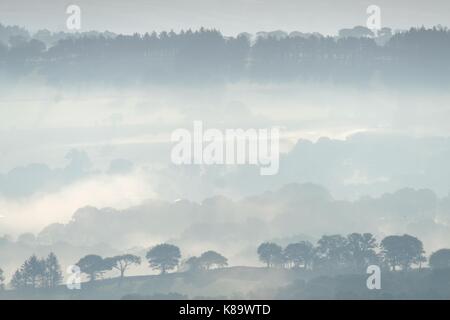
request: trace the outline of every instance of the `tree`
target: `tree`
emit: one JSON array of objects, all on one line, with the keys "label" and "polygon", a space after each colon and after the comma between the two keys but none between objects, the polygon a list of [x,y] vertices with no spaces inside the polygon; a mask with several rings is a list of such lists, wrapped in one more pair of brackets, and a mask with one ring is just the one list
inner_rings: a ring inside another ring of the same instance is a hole
[{"label": "tree", "polygon": [[214,266],[220,268],[224,267],[228,265],[227,258],[226,258],[220,254],[214,251],[207,251],[202,254],[199,258],[200,260],[200,264],[207,270]]},{"label": "tree", "polygon": [[289,244],[284,250],[284,255],[288,263],[292,264],[295,268],[299,268],[301,265],[305,270],[309,267],[312,261],[314,254],[314,247],[310,242],[306,241],[300,241],[302,242]]},{"label": "tree", "polygon": [[33,290],[34,289],[40,286],[39,285],[43,286],[43,282],[45,281],[45,260],[38,259],[36,255],[32,255],[25,263],[23,269],[25,277]]},{"label": "tree", "polygon": [[3,290],[4,290],[4,281],[5,279],[3,273],[3,271],[0,267],[0,291]]},{"label": "tree", "polygon": [[257,252],[259,256],[259,258],[262,262],[266,263],[268,268],[278,265],[283,261],[283,251],[282,247],[274,243],[266,242],[267,243],[263,243],[258,247]]},{"label": "tree", "polygon": [[191,271],[197,271],[202,269],[202,267],[201,262],[199,257],[193,256],[189,258],[183,263],[188,266],[188,270]]},{"label": "tree", "polygon": [[357,233],[353,233],[347,236],[347,245],[350,256],[351,261],[357,271],[361,271],[365,269],[368,265],[373,264],[377,262],[378,258],[377,254],[375,250],[378,246],[376,239],[372,234],[368,233],[361,234]]},{"label": "tree", "polygon": [[105,263],[120,272],[120,278],[123,279],[126,270],[132,265],[139,265],[141,262],[141,258],[135,255],[129,254],[124,254],[126,255],[121,255],[108,258],[105,259]]},{"label": "tree", "polygon": [[52,251],[48,256],[45,261],[45,274],[46,286],[50,288],[54,288],[59,285],[63,278],[61,269],[60,265],[56,256]]},{"label": "tree", "polygon": [[11,286],[16,289],[21,289],[26,288],[27,285],[25,280],[23,270],[21,269],[19,269],[15,271],[11,280]]},{"label": "tree", "polygon": [[343,268],[347,267],[350,260],[351,255],[348,247],[348,243],[347,238],[340,235],[333,235],[329,236],[325,235],[320,238],[316,249],[315,259],[315,263],[319,266],[323,268],[332,269],[336,269]]},{"label": "tree", "polygon": [[22,289],[29,288],[34,289],[45,286],[45,260],[39,259],[33,254],[31,257],[24,262],[18,270],[16,270],[11,281],[12,286],[17,289]]},{"label": "tree", "polygon": [[340,38],[349,37],[359,38],[368,37],[372,37],[375,35],[374,34],[371,30],[366,27],[362,26],[356,26],[351,29],[343,29],[339,30],[339,36]]},{"label": "tree", "polygon": [[430,256],[429,263],[432,269],[445,269],[450,268],[450,249],[441,249],[435,252]]},{"label": "tree", "polygon": [[178,247],[170,244],[159,244],[152,248],[147,252],[146,257],[148,261],[151,268],[160,270],[161,274],[165,274],[169,270],[173,269],[178,266],[181,255],[180,251]]},{"label": "tree", "polygon": [[387,264],[391,266],[394,272],[398,266],[402,268],[402,270],[408,270],[412,264],[420,264],[426,260],[424,256],[423,244],[420,240],[415,237],[406,234],[402,236],[393,235],[385,237],[381,242],[382,254],[384,259]]},{"label": "tree", "polygon": [[80,269],[82,273],[84,273],[88,275],[90,281],[94,281],[97,277],[103,274],[106,270],[111,270],[112,266],[106,261],[101,257],[97,255],[87,255],[79,260],[76,264]]}]

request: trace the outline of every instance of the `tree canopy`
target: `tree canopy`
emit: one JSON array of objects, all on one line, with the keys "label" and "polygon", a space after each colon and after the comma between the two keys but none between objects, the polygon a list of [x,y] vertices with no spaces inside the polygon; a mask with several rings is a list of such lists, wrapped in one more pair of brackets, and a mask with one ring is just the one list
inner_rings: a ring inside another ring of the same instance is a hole
[{"label": "tree canopy", "polygon": [[87,255],[81,259],[75,264],[80,268],[81,272],[88,275],[90,281],[94,281],[97,277],[101,275],[106,271],[112,269],[112,265],[107,261],[104,260],[101,256],[95,255]]},{"label": "tree canopy", "polygon": [[394,235],[392,236],[388,236],[381,241],[382,254],[383,254],[385,261],[393,268],[391,269],[395,271],[397,267],[401,267],[403,271],[404,270],[408,270],[413,264],[420,264],[426,260],[424,255],[423,244],[418,238],[406,234],[401,236]]},{"label": "tree canopy", "polygon": [[106,258],[105,259],[105,264],[109,266],[114,269],[118,270],[120,273],[120,277],[123,278],[126,270],[132,265],[139,265],[141,262],[141,258],[135,255],[129,254],[123,254],[125,255],[120,255],[112,257]]},{"label": "tree canopy", "polygon": [[56,256],[54,253],[50,253],[45,259],[40,259],[35,255],[33,255],[22,264],[20,268],[16,270],[11,280],[12,287],[19,289],[54,288],[59,285],[62,280],[62,273],[60,265]]},{"label": "tree canopy", "polygon": [[157,245],[152,248],[147,252],[146,257],[148,261],[151,268],[158,270],[160,270],[161,274],[165,274],[166,272],[175,268],[178,266],[181,255],[180,251],[178,247],[173,245],[164,243]]},{"label": "tree canopy", "polygon": [[[337,37],[324,36],[318,33],[308,34],[296,33],[281,35],[274,33],[260,33],[254,40],[244,33],[234,37],[225,37],[218,30],[202,28],[194,31],[167,32],[126,35],[113,35],[105,33],[95,33],[54,35],[44,32],[32,36],[19,28],[8,30],[2,45],[0,34],[0,68],[13,78],[24,76],[36,72],[54,82],[86,82],[108,79],[112,83],[158,82],[219,82],[241,80],[265,81],[310,80],[367,83],[376,76],[388,83],[395,81],[425,81],[437,83],[450,83],[450,74],[440,71],[449,69],[450,32],[443,27],[423,28],[413,28],[407,31],[393,33],[389,28],[383,28],[377,36],[365,27],[357,26],[351,29],[342,29]],[[123,60],[127,62],[127,68],[118,67]]]},{"label": "tree canopy", "polygon": [[257,252],[259,256],[259,259],[265,263],[266,263],[267,267],[279,266],[283,264],[284,260],[283,251],[282,247],[274,243],[268,242],[264,243],[263,243],[258,247]]},{"label": "tree canopy", "polygon": [[429,263],[432,268],[435,269],[446,269],[450,268],[450,249],[441,249],[437,251],[432,253],[429,259]]}]

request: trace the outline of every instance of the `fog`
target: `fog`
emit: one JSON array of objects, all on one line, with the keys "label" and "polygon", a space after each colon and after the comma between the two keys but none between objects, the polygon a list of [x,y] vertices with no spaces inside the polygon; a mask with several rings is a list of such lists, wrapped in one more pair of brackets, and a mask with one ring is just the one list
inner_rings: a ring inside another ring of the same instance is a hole
[{"label": "fog", "polygon": [[426,91],[395,90],[377,86],[359,89],[346,86],[294,84],[261,84],[237,83],[237,84],[187,88],[179,86],[169,87],[154,86],[116,90],[100,88],[78,89],[53,88],[39,84],[25,84],[11,89],[7,87],[2,90],[0,109],[2,116],[0,120],[2,133],[0,146],[3,155],[0,169],[5,172],[17,166],[38,162],[53,166],[62,165],[66,153],[73,149],[81,149],[89,153],[91,160],[97,165],[104,166],[114,158],[125,158],[138,163],[165,163],[171,159],[157,151],[170,145],[170,133],[177,128],[192,129],[194,120],[202,119],[208,127],[221,129],[228,128],[263,128],[269,126],[281,126],[283,139],[282,150],[287,153],[299,139],[315,141],[321,137],[343,140],[350,135],[361,132],[368,132],[416,137],[445,137],[448,133],[447,119],[450,112],[446,102],[450,98],[447,91]]},{"label": "fog", "polygon": [[[441,196],[448,194],[448,186],[442,178],[449,174],[446,164],[450,156],[447,138],[450,107],[445,103],[450,97],[443,91],[413,92],[380,87],[360,88],[327,84],[318,85],[297,83],[281,84],[265,84],[239,83],[206,87],[152,86],[114,90],[106,88],[56,88],[38,83],[23,83],[10,90],[3,89],[0,107],[1,131],[0,145],[2,156],[0,182],[3,222],[10,234],[33,231],[50,223],[66,221],[77,208],[87,205],[121,208],[136,204],[147,198],[173,201],[180,198],[199,201],[219,193],[238,200],[244,196],[278,188],[293,182],[318,182],[341,199],[353,199],[365,195],[377,195],[405,187],[429,188]],[[171,132],[178,128],[192,130],[193,120],[202,119],[208,128],[263,128],[275,125],[281,128],[282,165],[280,174],[275,177],[261,177],[250,167],[178,167],[170,163]],[[131,166],[118,175],[111,172],[109,165],[117,159],[127,159],[117,163]],[[236,180],[239,173],[245,173],[246,181]],[[203,174],[194,176],[199,169]]]},{"label": "fog", "polygon": [[[215,30],[207,30],[126,36],[104,34],[50,35],[64,39],[45,41],[20,29],[0,26],[0,99],[0,246],[0,264],[8,279],[28,255],[56,252],[64,265],[70,265],[89,253],[105,256],[131,252],[143,258],[149,248],[161,243],[174,244],[181,249],[183,262],[178,265],[182,272],[187,258],[200,255],[207,250],[216,250],[226,256],[229,266],[261,267],[256,250],[261,243],[272,241],[283,246],[304,241],[315,243],[325,235],[370,233],[379,240],[392,235],[410,234],[421,239],[426,254],[450,246],[450,144],[448,120],[450,116],[449,69],[450,33],[446,28],[416,29],[399,33],[386,32],[386,38],[357,27],[346,31],[357,35],[361,29],[366,35],[334,38],[308,34],[259,37],[250,41],[246,35],[228,39]],[[256,165],[216,164],[177,165],[171,160],[172,134],[177,129],[193,130],[194,121],[202,121],[205,129],[280,129],[279,173],[264,177]],[[130,275],[148,275],[147,265],[131,270]],[[413,263],[420,268],[427,265],[421,256]],[[3,45],[2,36],[15,33]],[[286,0],[279,6],[295,6]],[[285,286],[285,274],[279,277]]]}]

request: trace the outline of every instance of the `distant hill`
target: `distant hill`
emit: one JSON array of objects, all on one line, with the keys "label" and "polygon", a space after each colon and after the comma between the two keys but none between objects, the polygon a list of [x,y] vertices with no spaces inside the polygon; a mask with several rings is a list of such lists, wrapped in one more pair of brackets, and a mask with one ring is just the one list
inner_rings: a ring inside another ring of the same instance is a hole
[{"label": "distant hill", "polygon": [[92,283],[84,282],[81,290],[68,290],[64,284],[55,289],[43,289],[31,291],[6,291],[0,294],[0,299],[83,299],[114,299],[146,297],[151,298],[166,298],[175,295],[191,298],[273,298],[276,291],[280,288],[300,279],[309,279],[309,273],[301,270],[297,271],[292,270],[246,267],[233,267],[206,271],[171,273],[163,275],[133,276],[124,278],[122,282],[117,278],[98,280]]},{"label": "distant hill", "polygon": [[315,273],[310,271],[287,269],[275,269],[244,267],[227,268],[193,273],[189,272],[160,275],[126,277],[121,283],[119,278],[100,280],[90,283],[82,283],[82,290],[68,290],[64,285],[52,290],[44,289],[26,292],[8,291],[0,292],[0,299],[116,299],[230,299],[397,299],[450,299],[450,270],[432,271],[428,269],[416,270],[405,272],[382,272],[382,290],[368,290],[366,286],[367,274],[349,274],[331,275]]}]

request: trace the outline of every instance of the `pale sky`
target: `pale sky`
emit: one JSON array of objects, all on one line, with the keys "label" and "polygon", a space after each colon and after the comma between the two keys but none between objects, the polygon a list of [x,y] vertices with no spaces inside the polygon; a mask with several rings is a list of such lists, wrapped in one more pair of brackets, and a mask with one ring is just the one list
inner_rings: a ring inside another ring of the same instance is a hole
[{"label": "pale sky", "polygon": [[317,0],[313,1],[299,0],[131,0],[124,1],[111,0],[0,0],[0,23],[22,25],[34,31],[43,28],[54,30],[65,30],[67,16],[65,12],[68,5],[75,4],[82,8],[82,31],[97,30],[101,31],[108,30],[120,33],[126,33],[168,30],[173,29],[177,31],[181,29],[205,27],[216,28],[228,36],[244,31],[254,33],[258,31],[268,31],[280,29],[287,31],[320,32],[326,34],[334,34],[341,28],[365,24],[367,19],[366,9],[370,5],[377,5],[381,8],[382,25],[398,29],[403,29],[415,26],[450,25],[450,0],[413,1],[409,0]]}]

